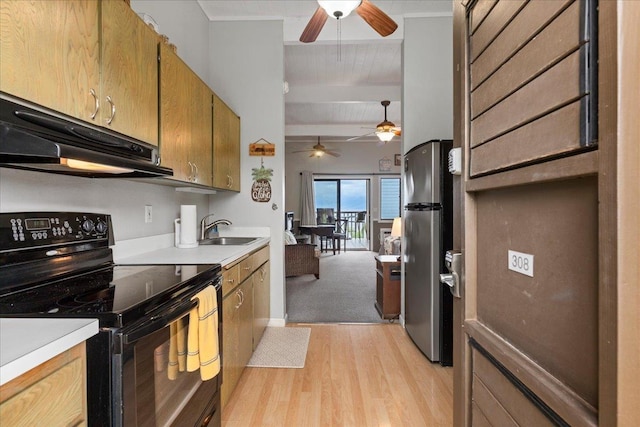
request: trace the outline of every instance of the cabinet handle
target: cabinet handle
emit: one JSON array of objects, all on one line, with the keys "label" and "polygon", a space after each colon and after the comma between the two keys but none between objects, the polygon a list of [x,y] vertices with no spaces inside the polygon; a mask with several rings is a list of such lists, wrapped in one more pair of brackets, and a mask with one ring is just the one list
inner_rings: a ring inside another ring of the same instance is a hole
[{"label": "cabinet handle", "polygon": [[198,182],[198,170],[197,163],[196,165],[194,161],[193,165],[195,170],[193,181],[195,182]]},{"label": "cabinet handle", "polygon": [[95,109],[93,113],[90,116],[91,119],[94,120],[99,110],[99,98],[93,88],[90,89],[90,94],[93,96],[95,104]]},{"label": "cabinet handle", "polygon": [[239,304],[235,305],[235,309],[238,309],[242,304],[242,298],[240,294],[240,290],[238,290],[237,292],[236,290],[236,295],[238,298],[238,303]]},{"label": "cabinet handle", "polygon": [[231,278],[226,280],[228,281],[226,282],[230,283],[234,283],[235,281],[235,279]]},{"label": "cabinet handle", "polygon": [[265,281],[264,280],[266,274],[266,270],[263,268],[261,268],[260,271],[261,277],[261,281]]},{"label": "cabinet handle", "polygon": [[187,179],[189,182],[193,182],[194,178],[193,180],[194,171],[193,164],[192,162],[188,161],[188,164],[190,168],[190,173]]},{"label": "cabinet handle", "polygon": [[111,114],[109,118],[107,118],[106,122],[109,126],[111,124],[115,116],[116,112],[116,110],[115,105],[110,96],[107,96],[106,99],[109,104],[110,104],[111,108]]},{"label": "cabinet handle", "polygon": [[232,177],[229,175],[227,175],[227,187],[230,188],[232,187]]},{"label": "cabinet handle", "polygon": [[252,267],[250,266],[246,266],[248,267],[243,267],[243,270],[247,270],[245,271],[251,270]]}]

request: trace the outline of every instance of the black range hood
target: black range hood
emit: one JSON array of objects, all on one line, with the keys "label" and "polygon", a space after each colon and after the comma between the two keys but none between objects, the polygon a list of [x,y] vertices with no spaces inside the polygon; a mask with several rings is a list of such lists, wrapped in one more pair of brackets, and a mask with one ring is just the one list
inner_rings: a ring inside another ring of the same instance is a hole
[{"label": "black range hood", "polygon": [[157,147],[123,135],[66,118],[33,105],[6,98],[4,94],[0,99],[0,167],[6,167],[94,178],[146,178],[170,176],[174,174],[171,169],[159,166],[160,160]]}]

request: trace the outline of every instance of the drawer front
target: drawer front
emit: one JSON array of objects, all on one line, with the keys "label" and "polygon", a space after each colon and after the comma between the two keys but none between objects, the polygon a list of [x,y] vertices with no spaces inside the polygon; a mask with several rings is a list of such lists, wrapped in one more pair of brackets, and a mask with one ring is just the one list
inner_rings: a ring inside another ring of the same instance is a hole
[{"label": "drawer front", "polygon": [[269,247],[270,246],[265,246],[254,253],[253,255],[255,258],[255,268],[257,268],[266,262],[270,258]]},{"label": "drawer front", "polygon": [[240,283],[241,283],[249,277],[257,267],[255,255],[250,255],[250,256],[241,261],[238,265],[239,269]]},{"label": "drawer front", "polygon": [[499,1],[469,37],[471,49],[470,81],[471,86],[470,119],[470,177],[477,177],[568,155],[596,145],[597,131],[595,82],[596,76],[596,61],[593,36],[590,32],[594,26],[590,0],[559,0],[552,2],[533,2]]},{"label": "drawer front", "polygon": [[230,267],[224,267],[222,273],[222,293],[224,297],[235,288],[239,285],[240,281],[239,271],[240,271],[238,263]]}]

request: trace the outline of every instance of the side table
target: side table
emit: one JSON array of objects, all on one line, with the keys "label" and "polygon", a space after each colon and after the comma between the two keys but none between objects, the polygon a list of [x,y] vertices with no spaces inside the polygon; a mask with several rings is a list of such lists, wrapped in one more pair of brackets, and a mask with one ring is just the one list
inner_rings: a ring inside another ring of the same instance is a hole
[{"label": "side table", "polygon": [[400,316],[401,282],[401,265],[397,255],[375,255],[377,276],[375,308],[383,319],[389,319],[391,322]]}]

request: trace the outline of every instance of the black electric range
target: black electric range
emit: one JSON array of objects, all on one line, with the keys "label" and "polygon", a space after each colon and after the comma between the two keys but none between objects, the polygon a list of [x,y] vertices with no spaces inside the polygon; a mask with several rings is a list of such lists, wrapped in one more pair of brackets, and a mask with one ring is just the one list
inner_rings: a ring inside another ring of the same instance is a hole
[{"label": "black electric range", "polygon": [[[187,425],[219,425],[219,377],[214,381],[200,381],[196,373],[183,373],[179,381],[187,384],[189,402],[184,402],[180,386],[168,402],[161,405],[156,401],[147,401],[150,396],[166,393],[147,384],[146,376],[168,369],[162,355],[169,351],[171,337],[170,326],[188,327],[189,317],[198,303],[194,296],[210,285],[216,289],[217,303],[221,302],[220,265],[118,265],[114,263],[110,245],[114,244],[110,216],[101,214],[60,212],[30,212],[26,213],[0,213],[0,317],[76,317],[98,319],[100,333],[87,341],[88,414],[90,426]],[[129,379],[125,373],[130,365],[135,373]],[[167,410],[172,401],[178,402],[172,412]],[[155,381],[158,389],[161,381],[168,381],[165,377]],[[221,344],[221,325],[217,337]],[[218,325],[223,320],[218,310]],[[177,382],[171,381],[168,386],[175,387]],[[158,409],[149,414],[149,407]],[[148,372],[141,373],[143,365]],[[137,398],[127,399],[133,393]]]}]

